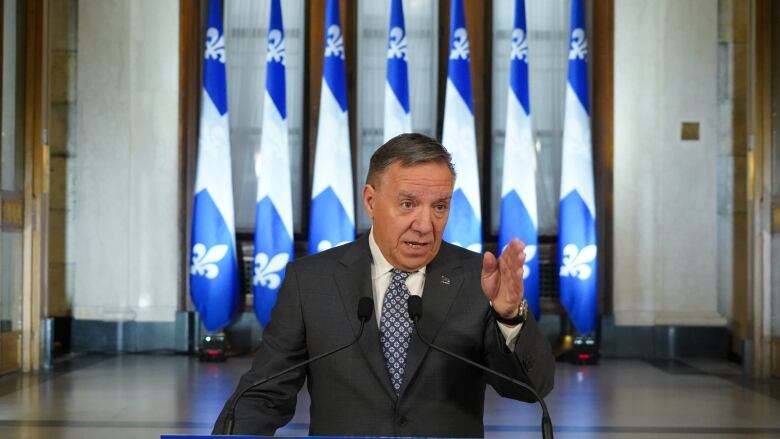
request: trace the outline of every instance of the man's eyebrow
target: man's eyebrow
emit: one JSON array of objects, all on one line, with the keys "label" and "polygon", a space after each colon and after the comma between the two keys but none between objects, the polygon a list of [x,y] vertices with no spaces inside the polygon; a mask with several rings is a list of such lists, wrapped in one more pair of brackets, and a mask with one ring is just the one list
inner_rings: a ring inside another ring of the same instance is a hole
[{"label": "man's eyebrow", "polygon": [[[417,193],[401,190],[398,193],[398,198],[410,198],[415,199],[419,197]],[[436,200],[437,202],[446,201],[450,201],[453,195],[450,194],[440,194]]]}]

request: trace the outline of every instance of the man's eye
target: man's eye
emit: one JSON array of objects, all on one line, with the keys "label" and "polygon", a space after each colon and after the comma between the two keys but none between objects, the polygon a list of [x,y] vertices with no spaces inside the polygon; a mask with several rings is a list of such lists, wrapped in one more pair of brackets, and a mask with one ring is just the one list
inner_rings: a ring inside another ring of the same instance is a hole
[{"label": "man's eye", "polygon": [[405,209],[409,209],[413,207],[413,205],[411,201],[405,201],[401,202],[401,207]]},{"label": "man's eye", "polygon": [[434,206],[434,209],[438,212],[444,212],[447,210],[448,206],[444,204],[442,204]]}]

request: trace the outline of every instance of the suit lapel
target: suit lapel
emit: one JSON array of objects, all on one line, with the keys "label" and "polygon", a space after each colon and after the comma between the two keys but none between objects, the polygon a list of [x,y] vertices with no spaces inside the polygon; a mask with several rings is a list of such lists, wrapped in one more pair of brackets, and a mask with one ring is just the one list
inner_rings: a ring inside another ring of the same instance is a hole
[{"label": "suit lapel", "polygon": [[[423,314],[419,322],[420,332],[427,341],[433,342],[445,320],[452,304],[460,290],[463,281],[462,277],[456,275],[461,264],[446,255],[446,248],[443,244],[438,255],[429,265],[426,271],[426,277],[422,296],[423,300]],[[414,377],[429,349],[414,333],[410,344],[401,392],[401,396]]]},{"label": "suit lapel", "polygon": [[[360,325],[359,321],[353,317],[356,313],[360,297],[374,297],[371,276],[371,258],[367,234],[357,240],[352,247],[340,260],[345,268],[339,272],[335,276],[341,298],[348,316],[355,336],[357,336]],[[369,366],[377,379],[390,397],[395,399],[395,394],[391,386],[379,341],[379,335],[377,322],[378,316],[374,315],[365,325],[364,332],[358,343]]]}]

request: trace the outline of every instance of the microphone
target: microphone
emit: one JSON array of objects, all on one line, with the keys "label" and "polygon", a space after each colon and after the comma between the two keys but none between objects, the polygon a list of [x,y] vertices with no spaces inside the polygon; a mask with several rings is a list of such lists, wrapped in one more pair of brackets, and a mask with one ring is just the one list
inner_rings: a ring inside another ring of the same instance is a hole
[{"label": "microphone", "polygon": [[234,422],[235,410],[238,402],[245,393],[254,388],[262,385],[287,373],[299,368],[336,353],[353,345],[361,338],[365,324],[370,320],[374,309],[374,303],[372,298],[368,297],[362,297],[359,301],[357,311],[357,315],[360,322],[360,327],[357,336],[347,344],[324,353],[318,355],[296,364],[270,376],[261,379],[249,385],[239,392],[236,397],[232,401],[226,414],[226,419],[222,434],[232,435]]},{"label": "microphone", "polygon": [[459,360],[490,374],[496,376],[530,391],[540,404],[542,411],[541,431],[544,439],[553,439],[553,430],[551,420],[545,402],[532,387],[518,380],[491,369],[485,366],[440,347],[426,340],[420,332],[418,322],[422,315],[422,298],[419,296],[411,295],[408,300],[408,308],[409,314],[415,325],[415,331],[419,339],[426,345],[432,349]]}]

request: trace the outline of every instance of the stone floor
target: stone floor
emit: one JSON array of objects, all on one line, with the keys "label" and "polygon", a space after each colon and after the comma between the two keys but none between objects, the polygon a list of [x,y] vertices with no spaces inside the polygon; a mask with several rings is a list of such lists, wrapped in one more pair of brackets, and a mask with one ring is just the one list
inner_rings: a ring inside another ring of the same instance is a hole
[{"label": "stone floor", "polygon": [[[249,358],[233,358],[225,363],[202,363],[192,357],[159,354],[155,355],[84,355],[59,362],[51,371],[37,374],[16,374],[0,377],[0,439],[30,438],[156,438],[163,434],[206,434],[240,375],[249,365]],[[547,399],[557,438],[719,438],[780,438],[780,380],[753,381],[742,379],[738,366],[724,361],[702,360],[651,362],[636,360],[604,360],[597,366],[578,366],[562,363],[557,364],[555,390]],[[486,437],[493,438],[539,437],[540,410],[536,406],[503,399],[489,390],[486,403]],[[299,399],[298,412],[289,425],[277,432],[281,436],[306,435],[308,427],[308,397],[304,390]]]}]

